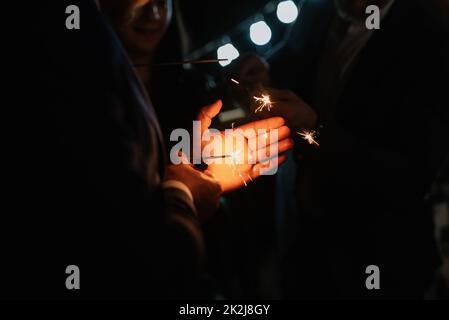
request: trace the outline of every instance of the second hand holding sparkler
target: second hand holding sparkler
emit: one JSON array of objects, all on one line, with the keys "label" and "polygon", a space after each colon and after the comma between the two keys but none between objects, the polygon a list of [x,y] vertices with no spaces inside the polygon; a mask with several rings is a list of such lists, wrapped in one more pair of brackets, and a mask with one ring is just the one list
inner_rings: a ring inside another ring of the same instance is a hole
[{"label": "second hand holding sparkler", "polygon": [[[296,96],[293,92],[285,90],[280,90],[270,89],[273,91],[280,97],[278,98],[283,98],[291,103],[291,101],[295,102],[295,105],[301,107],[297,109],[306,109],[311,114],[311,118],[315,118],[311,121],[316,121],[316,115],[311,108],[306,105],[300,98]],[[259,107],[256,108],[254,113],[262,112],[265,108],[270,112],[274,104],[271,100],[270,95],[266,94],[262,94],[261,97],[253,96],[255,102],[259,103]],[[304,130],[296,133],[311,145],[315,145],[319,149],[320,145],[317,140],[317,136],[318,132],[314,130]],[[240,86],[240,82],[232,78],[231,77],[231,81]],[[280,99],[282,106],[282,99]],[[291,106],[292,109],[295,106]]]},{"label": "second hand holding sparkler", "polygon": [[[254,96],[252,97],[257,104],[259,104],[259,106],[255,109],[254,113],[257,113],[263,111],[264,109],[268,109],[266,110],[270,112],[273,107],[274,103],[271,99],[270,95],[269,95],[265,93],[261,90],[262,92],[260,97],[258,96]],[[240,82],[236,80],[233,78],[229,79],[236,85],[240,85]],[[247,88],[245,90],[249,91]]]},{"label": "second hand holding sparkler", "polygon": [[316,127],[318,119],[317,113],[303,100],[293,92],[289,90],[284,90],[269,88],[265,88],[264,90],[269,96],[271,101],[275,101],[275,105],[276,107],[271,110],[274,116],[282,116],[286,121],[287,125],[293,129],[310,129]]}]

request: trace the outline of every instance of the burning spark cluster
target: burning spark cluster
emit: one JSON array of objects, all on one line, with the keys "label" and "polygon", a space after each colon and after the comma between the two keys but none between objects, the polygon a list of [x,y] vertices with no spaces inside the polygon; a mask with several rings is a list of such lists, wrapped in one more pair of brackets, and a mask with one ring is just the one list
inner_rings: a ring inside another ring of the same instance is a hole
[{"label": "burning spark cluster", "polygon": [[317,139],[317,132],[313,130],[307,131],[309,130],[303,130],[302,132],[298,132],[299,135],[306,141],[311,145],[316,145],[314,146],[318,147],[320,146],[316,139]]},{"label": "burning spark cluster", "polygon": [[266,107],[268,111],[271,111],[272,106],[273,108],[273,103],[271,100],[270,96],[265,94],[262,94],[261,97],[259,97],[253,96],[254,100],[260,104],[258,108],[255,111],[255,113],[263,111]]}]

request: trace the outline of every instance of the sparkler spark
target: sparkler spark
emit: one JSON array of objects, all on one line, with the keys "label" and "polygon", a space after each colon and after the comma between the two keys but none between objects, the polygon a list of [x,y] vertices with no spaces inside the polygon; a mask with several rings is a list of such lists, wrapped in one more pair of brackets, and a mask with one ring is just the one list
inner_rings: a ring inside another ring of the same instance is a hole
[{"label": "sparkler spark", "polygon": [[319,143],[316,140],[316,138],[317,132],[313,130],[307,131],[309,130],[303,130],[302,132],[298,132],[298,133],[303,139],[309,143],[309,144],[314,145],[317,147],[320,147]]},{"label": "sparkler spark", "polygon": [[[231,153],[232,155],[232,166],[231,164],[235,175],[237,172],[237,174],[240,178],[245,186],[246,187],[248,187],[248,183],[240,171],[240,170],[237,169],[237,164],[236,166],[237,161],[240,156],[242,152],[241,150],[238,150]],[[247,173],[248,178],[250,178],[252,182],[252,180],[250,176]]]},{"label": "sparkler spark", "polygon": [[270,96],[265,94],[262,94],[261,97],[258,97],[254,96],[255,101],[259,103],[260,105],[255,111],[255,113],[263,111],[266,107],[268,111],[271,111],[272,106],[273,108],[273,103],[271,100]]},{"label": "sparkler spark", "polygon": [[231,157],[234,164],[234,166],[237,162],[242,152],[241,150],[237,150],[237,151],[231,153],[230,157]]},{"label": "sparkler spark", "polygon": [[240,85],[240,83],[236,80],[232,78],[231,77],[231,81],[238,85]]},{"label": "sparkler spark", "polygon": [[[230,166],[232,167],[234,176],[236,173],[242,181],[245,187],[249,186],[248,185],[248,183],[247,179],[245,179],[242,173],[238,170],[237,166],[237,162],[242,154],[242,150],[237,150],[231,153],[232,164]],[[247,178],[252,182],[253,180],[250,175],[246,174]]]},{"label": "sparkler spark", "polygon": [[[242,173],[239,169],[239,165],[244,163],[244,150],[236,149],[233,151],[223,155],[214,156],[210,156],[207,160],[222,159],[230,159],[230,161],[226,163],[230,168],[232,171],[232,175],[234,176],[238,176],[239,180],[240,178],[242,182],[245,187],[249,186],[248,185],[249,181],[253,181],[252,177],[248,174],[246,173]],[[235,127],[235,123],[234,121],[231,125],[232,129],[236,128]]]}]

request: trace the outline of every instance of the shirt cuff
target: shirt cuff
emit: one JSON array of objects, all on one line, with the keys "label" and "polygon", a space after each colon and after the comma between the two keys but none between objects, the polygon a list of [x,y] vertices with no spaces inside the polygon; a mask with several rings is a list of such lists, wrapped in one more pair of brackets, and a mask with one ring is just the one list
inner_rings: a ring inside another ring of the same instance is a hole
[{"label": "shirt cuff", "polygon": [[166,180],[162,185],[163,189],[167,189],[172,188],[177,189],[185,193],[191,202],[194,203],[194,199],[192,194],[189,188],[183,183],[179,181],[175,180]]}]

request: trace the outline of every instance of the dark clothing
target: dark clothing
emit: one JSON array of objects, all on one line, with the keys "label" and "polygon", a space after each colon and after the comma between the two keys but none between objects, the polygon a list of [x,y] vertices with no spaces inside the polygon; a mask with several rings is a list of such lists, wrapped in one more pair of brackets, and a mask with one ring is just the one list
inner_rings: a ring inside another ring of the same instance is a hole
[{"label": "dark clothing", "polygon": [[440,271],[435,275],[435,278],[431,286],[427,292],[425,296],[426,301],[427,300],[449,300],[449,289],[447,285],[447,281],[444,278]]},{"label": "dark clothing", "polygon": [[[161,132],[153,109],[135,76],[120,43],[108,24],[104,22],[93,1],[81,0],[77,1],[60,1],[49,6],[42,4],[37,12],[33,36],[39,45],[34,48],[36,84],[27,94],[35,112],[29,114],[37,128],[28,138],[28,143],[22,147],[28,150],[30,166],[22,169],[24,175],[16,209],[11,216],[6,243],[2,243],[2,265],[8,278],[1,286],[1,294],[7,296],[54,297],[194,297],[198,294],[197,281],[201,253],[202,239],[193,210],[183,194],[173,190],[166,192],[161,189],[166,164]],[[65,26],[65,8],[72,3],[78,5],[81,13],[81,30],[67,30]],[[81,290],[68,291],[65,286],[66,267],[73,264],[80,268]]]},{"label": "dark clothing", "polygon": [[193,121],[196,120],[201,108],[215,101],[211,98],[212,94],[209,94],[216,84],[210,76],[205,75],[194,69],[186,70],[178,66],[175,67],[154,67],[152,78],[153,80],[153,87],[150,93],[151,99],[154,104],[163,134],[165,143],[168,148],[172,147],[176,142],[170,142],[170,135],[174,129],[182,128],[192,132]]},{"label": "dark clothing", "polygon": [[[307,145],[299,146],[297,192],[300,218],[298,236],[286,265],[293,264],[290,270],[294,274],[295,282],[288,278],[287,296],[359,298],[421,298],[436,266],[436,254],[432,237],[431,215],[427,215],[423,200],[449,146],[449,121],[447,83],[449,66],[448,37],[415,1],[397,0],[381,24],[381,29],[376,31],[361,52],[349,74],[334,108],[324,107],[317,110],[323,127],[318,138],[322,146],[318,150]],[[302,12],[304,19],[293,34],[289,49],[272,64],[279,85],[292,89],[314,108],[318,91],[315,83],[327,33],[335,13],[332,1],[314,1],[306,4]],[[379,266],[381,271],[381,291],[370,291],[365,288],[366,267],[373,264]],[[289,79],[285,75],[286,68],[294,75]]]}]

